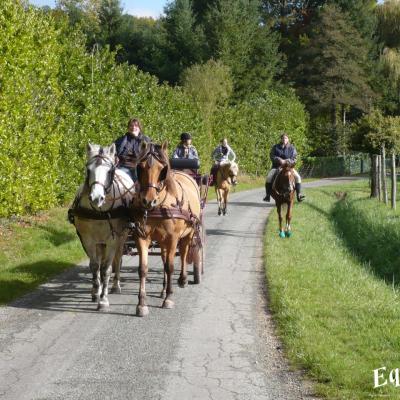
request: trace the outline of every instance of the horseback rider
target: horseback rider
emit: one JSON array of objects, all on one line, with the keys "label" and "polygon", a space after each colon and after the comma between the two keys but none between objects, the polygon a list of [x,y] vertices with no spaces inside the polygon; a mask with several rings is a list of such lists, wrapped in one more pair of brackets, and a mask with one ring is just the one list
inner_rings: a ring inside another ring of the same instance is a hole
[{"label": "horseback rider", "polygon": [[[272,162],[272,168],[267,175],[265,186],[266,190],[266,195],[263,200],[269,202],[272,190],[273,182],[275,176],[282,162],[286,160],[294,164],[296,161],[297,156],[297,152],[294,146],[290,143],[288,135],[285,133],[283,133],[280,138],[281,139],[280,143],[274,145],[271,149],[270,154],[270,158]],[[297,195],[297,200],[300,202],[304,200],[305,196],[301,192],[301,178],[298,172],[294,168],[293,170],[295,181],[295,188]]]},{"label": "horseback rider", "polygon": [[173,158],[178,159],[199,159],[197,150],[196,149],[192,144],[192,138],[190,134],[185,132],[181,134],[180,138],[181,142],[180,143],[176,148],[173,154]]},{"label": "horseback rider", "polygon": [[211,169],[210,173],[213,178],[213,182],[216,182],[216,175],[220,165],[227,162],[234,162],[236,158],[236,155],[232,149],[228,144],[227,138],[223,138],[220,143],[214,150],[212,154],[212,158],[214,162],[214,164]]},{"label": "horseback rider", "polygon": [[132,179],[135,183],[137,180],[137,173],[132,161],[137,157],[140,151],[140,147],[143,142],[150,143],[151,139],[143,134],[142,129],[140,122],[137,118],[131,118],[128,123],[128,129],[127,133],[116,140],[115,143],[117,151],[117,155],[119,160],[117,168],[118,168],[126,172]]}]

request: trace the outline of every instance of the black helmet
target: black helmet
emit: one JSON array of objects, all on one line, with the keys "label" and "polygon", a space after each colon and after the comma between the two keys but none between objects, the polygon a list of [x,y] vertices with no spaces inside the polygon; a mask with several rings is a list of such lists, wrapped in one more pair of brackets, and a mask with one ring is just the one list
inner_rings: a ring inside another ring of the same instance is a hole
[{"label": "black helmet", "polygon": [[180,139],[182,141],[190,140],[192,138],[190,134],[190,133],[185,132],[181,134]]}]

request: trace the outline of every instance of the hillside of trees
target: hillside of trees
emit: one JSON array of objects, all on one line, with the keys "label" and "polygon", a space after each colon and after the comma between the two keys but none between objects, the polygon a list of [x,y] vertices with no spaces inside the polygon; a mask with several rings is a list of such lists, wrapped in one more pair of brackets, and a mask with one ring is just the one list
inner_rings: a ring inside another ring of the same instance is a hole
[{"label": "hillside of trees", "polygon": [[58,0],[55,8],[31,6],[27,0],[3,0],[0,4],[0,113],[1,169],[0,216],[17,215],[50,207],[70,198],[84,174],[85,148],[88,141],[108,144],[125,132],[127,120],[134,115],[141,118],[147,134],[157,141],[168,139],[171,146],[175,146],[182,131],[192,132],[205,171],[210,167],[210,151],[225,135],[236,150],[242,171],[252,174],[264,174],[269,166],[268,154],[270,146],[277,141],[282,131],[287,131],[301,155],[337,155],[359,150],[375,152],[383,145],[396,152],[399,146],[400,40],[400,0],[390,0],[380,5],[374,0],[177,0],[168,3],[161,19],[140,18],[123,13],[121,0]]}]

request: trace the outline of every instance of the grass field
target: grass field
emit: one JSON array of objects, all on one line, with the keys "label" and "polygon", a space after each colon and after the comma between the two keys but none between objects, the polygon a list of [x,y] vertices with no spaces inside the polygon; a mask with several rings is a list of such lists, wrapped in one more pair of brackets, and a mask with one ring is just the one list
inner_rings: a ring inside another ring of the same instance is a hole
[{"label": "grass field", "polygon": [[[0,305],[3,305],[30,291],[53,276],[74,265],[85,257],[74,228],[66,219],[67,208],[56,208],[38,215],[21,218],[0,221]],[[238,191],[251,189],[263,185],[264,178],[253,178],[246,176],[241,176],[238,184],[234,190]],[[209,199],[215,198],[214,188],[209,189]]]},{"label": "grass field", "polygon": [[[272,212],[266,231],[265,243],[266,271],[271,308],[288,357],[295,366],[306,369],[314,381],[317,394],[333,399],[364,399],[375,398],[400,399],[400,388],[389,385],[374,390],[374,369],[387,367],[386,380],[391,369],[400,368],[400,302],[398,286],[400,279],[400,212],[394,212],[388,207],[368,197],[367,181],[335,187],[307,189],[307,202],[295,205],[293,223],[293,237],[289,239],[278,238],[276,214]],[[338,199],[334,193],[340,191],[348,193],[344,200]]]}]

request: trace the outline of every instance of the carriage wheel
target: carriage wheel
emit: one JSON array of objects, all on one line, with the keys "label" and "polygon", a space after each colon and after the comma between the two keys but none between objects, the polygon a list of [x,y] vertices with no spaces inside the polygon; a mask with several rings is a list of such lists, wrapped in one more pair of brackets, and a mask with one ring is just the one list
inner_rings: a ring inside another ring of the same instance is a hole
[{"label": "carriage wheel", "polygon": [[194,255],[194,264],[193,262],[194,270],[194,284],[200,284],[202,279],[202,275],[204,274],[205,252],[205,233],[203,227],[201,223],[200,229],[200,233],[201,245],[198,245],[198,249],[197,247],[196,252]]}]

